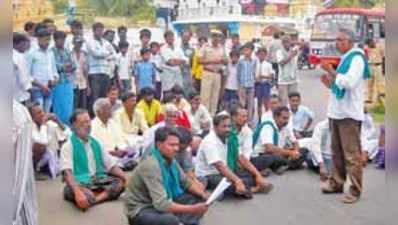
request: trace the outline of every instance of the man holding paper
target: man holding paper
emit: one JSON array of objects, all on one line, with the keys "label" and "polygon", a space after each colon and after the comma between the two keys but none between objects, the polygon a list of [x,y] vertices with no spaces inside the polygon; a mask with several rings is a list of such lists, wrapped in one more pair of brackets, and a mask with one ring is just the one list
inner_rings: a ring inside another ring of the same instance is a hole
[{"label": "man holding paper", "polygon": [[265,180],[260,173],[243,154],[239,147],[238,137],[235,129],[231,129],[231,118],[228,113],[222,112],[214,117],[213,123],[214,127],[212,131],[205,137],[200,146],[198,151],[195,171],[200,179],[205,180],[209,189],[214,189],[225,176],[233,185],[225,191],[226,194],[235,194],[241,197],[247,198],[251,198],[253,193],[260,192],[267,193],[272,189],[273,185]]},{"label": "man holding paper", "polygon": [[178,225],[182,224],[187,225],[198,225],[200,218],[208,211],[208,206],[204,202],[208,197],[204,189],[186,177],[183,171],[175,159],[175,155],[179,152],[179,133],[175,128],[167,127],[161,127],[155,133],[155,146],[152,150],[152,154],[143,160],[135,169],[127,186],[125,202],[125,209],[130,225]]},{"label": "man holding paper", "polygon": [[362,190],[362,177],[363,175],[361,157],[361,142],[360,138],[362,121],[364,120],[364,100],[365,80],[371,77],[369,65],[363,50],[358,48],[354,48],[355,34],[350,30],[344,29],[340,29],[336,39],[336,47],[343,55],[341,61],[336,70],[330,64],[323,62],[321,66],[328,73],[322,76],[321,80],[326,87],[331,90],[327,115],[330,121],[331,131],[331,141],[333,165],[332,170],[332,176],[328,183],[328,185],[322,188],[323,193],[343,193],[347,174],[351,182],[350,192],[342,198],[342,203],[352,204],[359,200]]}]

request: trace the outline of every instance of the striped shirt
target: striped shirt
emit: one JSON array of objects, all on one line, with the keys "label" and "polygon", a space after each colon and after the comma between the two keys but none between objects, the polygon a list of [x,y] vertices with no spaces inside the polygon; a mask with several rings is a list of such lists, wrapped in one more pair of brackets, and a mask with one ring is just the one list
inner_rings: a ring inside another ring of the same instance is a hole
[{"label": "striped shirt", "polygon": [[238,64],[238,78],[239,84],[241,87],[248,88],[254,87],[255,81],[255,77],[256,61],[252,59],[241,58]]},{"label": "striped shirt", "polygon": [[106,41],[102,39],[100,40],[92,39],[87,42],[88,59],[89,71],[88,71],[90,75],[95,74],[105,74],[110,75],[109,72],[110,71],[109,66],[108,58],[111,58],[113,45],[112,47],[107,41]]}]

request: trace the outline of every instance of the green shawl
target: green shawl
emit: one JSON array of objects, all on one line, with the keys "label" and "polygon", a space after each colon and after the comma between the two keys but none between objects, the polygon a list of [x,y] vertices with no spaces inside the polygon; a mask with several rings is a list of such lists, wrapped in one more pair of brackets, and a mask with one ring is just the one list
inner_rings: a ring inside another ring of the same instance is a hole
[{"label": "green shawl", "polygon": [[253,148],[257,143],[259,138],[262,130],[264,126],[271,126],[274,132],[273,137],[273,145],[276,146],[278,145],[279,139],[278,131],[273,122],[271,121],[265,121],[261,123],[255,128],[255,130],[253,134]]},{"label": "green shawl", "polygon": [[[370,67],[368,61],[363,53],[359,51],[351,51],[353,52],[349,53],[339,65],[336,71],[339,75],[345,75],[348,71],[351,65],[352,61],[355,56],[360,56],[363,60],[365,64],[364,70],[363,73],[363,78],[368,80],[371,76],[371,72]],[[331,86],[331,90],[338,100],[340,100],[344,97],[345,93],[345,89],[340,88],[336,85],[335,81]]]},{"label": "green shawl", "polygon": [[181,186],[180,181],[180,172],[177,163],[175,159],[174,158],[169,166],[165,161],[165,160],[161,154],[160,150],[155,147],[155,148],[152,149],[152,154],[157,160],[159,164],[161,170],[163,182],[163,185],[166,190],[167,195],[169,199],[173,200],[175,199],[184,193],[184,191]]},{"label": "green shawl", "polygon": [[[89,170],[88,164],[88,160],[86,150],[83,141],[79,138],[78,138],[74,132],[71,137],[71,141],[73,149],[73,173],[74,177],[78,183],[86,185],[90,185],[92,181]],[[90,136],[89,141],[93,154],[95,160],[96,170],[95,174],[96,178],[102,178],[106,177],[106,174],[103,161],[101,147],[99,143],[95,139]]]},{"label": "green shawl", "polygon": [[239,149],[239,143],[237,131],[235,125],[233,125],[231,131],[227,140],[227,164],[229,168],[233,171],[235,171],[238,169]]}]

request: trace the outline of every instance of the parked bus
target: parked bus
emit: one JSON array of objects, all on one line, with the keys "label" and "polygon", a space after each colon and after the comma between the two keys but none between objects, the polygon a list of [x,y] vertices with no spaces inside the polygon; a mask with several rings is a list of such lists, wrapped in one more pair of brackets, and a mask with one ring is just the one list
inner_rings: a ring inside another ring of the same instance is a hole
[{"label": "parked bus", "polygon": [[335,45],[335,39],[339,29],[344,28],[348,29],[354,32],[355,36],[355,42],[356,46],[364,44],[366,40],[371,38],[384,43],[385,33],[385,14],[384,10],[375,10],[356,8],[332,8],[318,12],[315,18],[311,36],[311,47],[309,59],[311,64],[319,64],[321,60],[326,60],[337,66],[340,56]]}]

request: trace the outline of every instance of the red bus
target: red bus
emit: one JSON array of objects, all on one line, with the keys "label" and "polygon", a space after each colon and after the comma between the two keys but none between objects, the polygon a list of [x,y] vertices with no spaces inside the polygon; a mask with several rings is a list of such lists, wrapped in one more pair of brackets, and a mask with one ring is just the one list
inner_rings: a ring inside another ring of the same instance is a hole
[{"label": "red bus", "polygon": [[385,10],[374,10],[358,8],[329,8],[321,11],[317,13],[314,23],[311,35],[311,47],[309,59],[311,64],[319,64],[321,59],[329,61],[335,65],[339,63],[340,53],[336,50],[335,42],[336,34],[340,28],[345,28],[353,31],[356,36],[355,41],[356,45],[363,45],[366,40],[370,38],[384,42],[385,36]]}]

